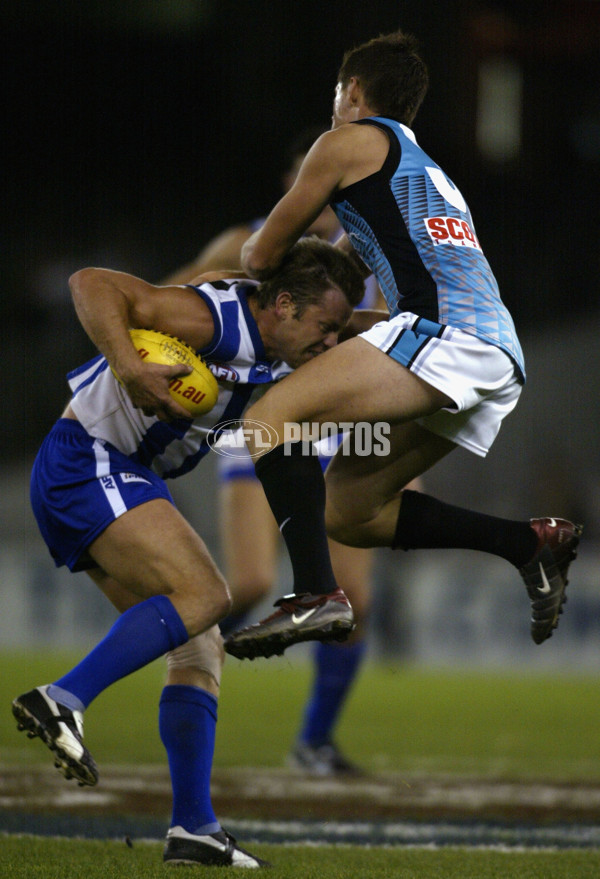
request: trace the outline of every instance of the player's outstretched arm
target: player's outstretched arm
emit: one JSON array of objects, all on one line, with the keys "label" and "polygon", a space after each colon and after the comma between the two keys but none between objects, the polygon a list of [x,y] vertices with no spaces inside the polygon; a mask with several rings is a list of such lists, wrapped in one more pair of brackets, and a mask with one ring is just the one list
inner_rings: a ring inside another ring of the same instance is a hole
[{"label": "player's outstretched arm", "polygon": [[273,275],[288,251],[316,219],[326,206],[337,187],[345,166],[344,151],[345,147],[337,132],[330,131],[320,136],[306,155],[293,186],[274,207],[262,227],[249,238],[242,248],[242,267],[250,277],[263,280]]}]

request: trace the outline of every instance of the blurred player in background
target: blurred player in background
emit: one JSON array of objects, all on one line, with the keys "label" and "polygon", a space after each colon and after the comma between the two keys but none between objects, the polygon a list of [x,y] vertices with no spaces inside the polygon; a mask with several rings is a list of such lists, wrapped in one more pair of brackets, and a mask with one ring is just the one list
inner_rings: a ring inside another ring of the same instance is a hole
[{"label": "blurred player in background", "polygon": [[[492,553],[512,563],[522,575],[532,605],[531,636],[538,645],[552,635],[563,606],[569,564],[575,556],[581,528],[566,520],[549,517],[522,522],[502,519],[450,505],[403,487],[459,446],[485,457],[504,419],[516,406],[525,378],[523,356],[512,318],[502,301],[493,274],[475,234],[472,217],[463,196],[438,165],[419,147],[410,127],[428,88],[428,74],[413,37],[398,31],[372,40],[346,53],[339,72],[333,107],[332,130],[322,135],[308,153],[292,188],[273,209],[262,227],[244,244],[242,264],[252,277],[266,278],[327,203],[332,205],[346,233],[340,244],[375,274],[390,309],[390,318],[295,373],[285,386],[276,387],[248,411],[248,419],[267,422],[283,441],[257,458],[256,469],[283,534],[294,570],[294,594],[279,602],[277,611],[259,624],[230,635],[225,650],[241,658],[276,654],[308,636],[319,638],[319,619],[327,629],[345,617],[344,598],[329,561],[326,532],[349,545],[400,548],[464,548]],[[301,440],[284,443],[287,424],[343,421],[389,425],[389,453],[363,456],[350,442],[338,451],[327,472],[327,494],[321,471]],[[251,452],[258,452],[249,436]]]},{"label": "blurred player in background", "polygon": [[[358,770],[340,751],[334,740],[334,730],[365,655],[367,618],[370,603],[373,560],[372,551],[345,546],[332,540],[329,547],[337,582],[341,584],[352,605],[356,628],[346,643],[315,643],[313,653],[315,671],[310,694],[304,711],[302,727],[288,759],[290,766],[317,775],[355,774]],[[241,444],[218,459],[220,518],[220,539],[224,556],[224,572],[233,596],[233,613],[219,625],[224,636],[243,625],[251,609],[271,592],[277,578],[281,537],[245,443]],[[253,222],[228,228],[207,244],[194,261],[171,274],[167,279],[168,283],[186,284],[200,273],[241,265],[241,247],[264,222],[264,217]],[[288,147],[282,182],[285,193],[292,187],[307,152],[324,129],[312,126],[302,132]],[[333,209],[327,205],[304,233],[333,243],[343,233]],[[361,304],[363,308],[379,308],[387,312],[387,307],[372,274],[365,282],[365,296]],[[337,442],[325,442],[320,445],[320,461],[324,470],[337,447]]]},{"label": "blurred player in background", "polygon": [[[224,272],[198,279],[195,287],[155,286],[125,273],[102,269],[84,269],[71,277],[70,286],[80,322],[101,354],[68,376],[73,398],[42,444],[33,466],[31,500],[40,530],[57,565],[85,571],[121,614],[104,638],[78,665],[50,684],[41,685],[13,700],[13,711],[20,729],[40,738],[54,754],[58,770],[83,785],[94,785],[98,778],[97,766],[83,742],[83,713],[90,703],[110,685],[166,653],[168,674],[160,700],[159,729],[168,756],[173,792],[173,813],[164,853],[164,862],[259,867],[264,862],[240,848],[218,822],[211,803],[210,783],[221,672],[224,656],[218,623],[232,608],[228,587],[201,539],[175,507],[165,480],[186,474],[209,452],[218,422],[239,419],[254,392],[286,376],[294,368],[334,346],[363,294],[362,278],[350,259],[329,244],[313,238],[300,242],[270,284],[227,279]],[[219,374],[236,375],[236,381],[220,382],[217,402],[209,413],[193,420],[169,392],[169,380],[190,371],[190,367],[157,365],[140,358],[127,330],[132,327],[161,330],[186,340]]]}]

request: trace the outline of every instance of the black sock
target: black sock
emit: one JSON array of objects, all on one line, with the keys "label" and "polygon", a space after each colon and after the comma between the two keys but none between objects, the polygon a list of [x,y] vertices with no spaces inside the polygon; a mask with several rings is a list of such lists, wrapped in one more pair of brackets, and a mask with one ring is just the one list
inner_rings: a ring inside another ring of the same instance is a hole
[{"label": "black sock", "polygon": [[506,520],[447,504],[420,492],[404,490],[392,548],[410,549],[425,548],[460,548],[477,550],[500,556],[520,568],[533,557],[537,544],[537,536],[528,522]]},{"label": "black sock", "polygon": [[331,564],[324,519],[325,499],[325,484],[318,456],[312,453],[312,444],[298,441],[283,444],[274,448],[256,461],[255,468],[286,544],[293,569],[295,592],[328,593],[337,588]]},{"label": "black sock", "polygon": [[241,612],[228,614],[225,618],[221,619],[218,624],[220,629],[221,634],[224,638],[242,627],[246,620],[248,615],[248,611],[243,611]]}]

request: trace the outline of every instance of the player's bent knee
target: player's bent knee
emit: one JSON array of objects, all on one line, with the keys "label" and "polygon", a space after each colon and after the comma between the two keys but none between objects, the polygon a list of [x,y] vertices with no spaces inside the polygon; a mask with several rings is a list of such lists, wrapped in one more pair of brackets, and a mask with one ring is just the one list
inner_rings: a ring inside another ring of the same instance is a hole
[{"label": "player's bent knee", "polygon": [[225,656],[222,638],[218,626],[214,626],[208,630],[191,638],[184,644],[166,654],[167,667],[169,672],[183,672],[187,671],[200,672],[208,675],[220,688],[221,674]]},{"label": "player's bent knee", "polygon": [[378,513],[367,505],[367,500],[364,495],[359,496],[356,490],[347,491],[348,483],[344,480],[338,480],[335,476],[331,478],[328,471],[326,479],[327,500],[326,504],[325,517],[327,533],[330,538],[346,545],[358,547],[367,547],[372,545],[367,538],[366,531]]},{"label": "player's bent knee", "polygon": [[232,599],[230,591],[225,581],[220,579],[208,590],[206,583],[202,582],[193,587],[190,583],[185,588],[173,594],[177,601],[177,607],[191,638],[206,630],[208,626],[212,626],[229,614],[232,607]]},{"label": "player's bent knee", "polygon": [[332,539],[343,545],[357,547],[367,547],[371,545],[368,541],[361,527],[364,523],[357,521],[353,521],[348,515],[348,511],[341,512],[328,503],[326,510],[325,520],[327,535]]}]

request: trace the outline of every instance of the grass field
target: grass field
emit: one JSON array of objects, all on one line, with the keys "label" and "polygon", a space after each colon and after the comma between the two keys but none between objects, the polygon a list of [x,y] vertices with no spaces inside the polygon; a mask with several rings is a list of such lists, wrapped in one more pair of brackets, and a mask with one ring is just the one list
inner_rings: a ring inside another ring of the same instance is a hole
[{"label": "grass field", "polygon": [[[578,783],[600,782],[600,712],[596,677],[423,669],[368,665],[345,711],[338,739],[349,755],[373,773],[392,772],[500,779],[538,779]],[[253,850],[276,864],[269,876],[342,879],[389,877],[420,879],[486,879],[490,877],[556,879],[583,879],[600,876],[600,849],[543,851],[491,851],[474,849],[374,848],[343,846],[252,846]],[[310,673],[308,663],[296,659],[292,658],[251,663],[228,662],[225,671],[215,762],[217,767],[281,767],[297,726]],[[160,844],[135,844],[133,849],[114,841],[3,837],[0,842],[0,876],[12,877],[126,877],[145,879],[166,874],[160,860]],[[86,714],[86,741],[100,765],[165,764],[157,729],[157,704],[163,679],[163,665],[160,661],[103,693]],[[12,697],[36,684],[54,679],[75,661],[72,655],[3,654],[0,681],[0,735],[1,763],[15,767],[50,763],[46,748],[16,733],[9,706]],[[223,870],[203,868],[202,876],[221,875]]]},{"label": "grass field", "polygon": [[[402,849],[369,849],[346,846],[338,847],[252,846],[257,853],[277,864],[267,872],[268,879],[596,879],[600,873],[600,854],[585,852],[521,852],[511,853],[452,849],[437,851]],[[168,873],[160,861],[160,846],[156,844],[140,845],[131,850],[116,842],[70,840],[14,839],[1,840],[0,867],[3,879],[118,879],[163,879]],[[223,868],[184,869],[185,876],[201,876],[207,879],[223,879]]]},{"label": "grass field", "polygon": [[[510,778],[551,778],[555,780],[600,780],[600,703],[596,676],[528,674],[465,670],[428,670],[399,666],[367,666],[349,700],[339,730],[339,741],[350,756],[371,770],[470,774]],[[244,664],[232,659],[226,665],[219,708],[219,723],[215,763],[221,766],[281,766],[297,727],[310,673],[308,664],[283,658]],[[157,728],[157,705],[165,671],[161,660],[105,691],[86,712],[86,740],[98,763],[165,763]],[[48,762],[46,750],[16,734],[9,703],[16,694],[57,677],[74,661],[73,655],[3,655],[0,682],[0,745],[3,762]]]}]

